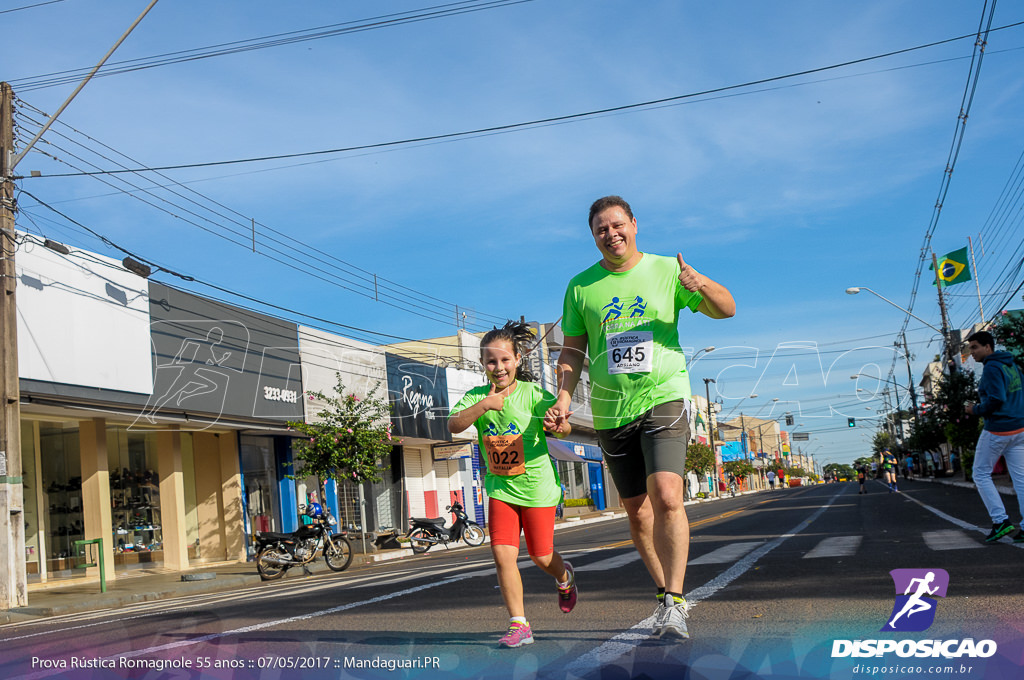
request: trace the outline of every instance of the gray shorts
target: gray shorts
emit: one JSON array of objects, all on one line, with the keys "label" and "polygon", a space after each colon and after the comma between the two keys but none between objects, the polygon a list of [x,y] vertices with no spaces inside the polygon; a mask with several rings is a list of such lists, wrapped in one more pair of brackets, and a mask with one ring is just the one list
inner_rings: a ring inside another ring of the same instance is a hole
[{"label": "gray shorts", "polygon": [[597,434],[609,472],[621,498],[632,498],[647,493],[647,477],[656,472],[671,472],[685,478],[686,449],[689,441],[688,404],[687,400],[676,400],[657,405],[643,414],[635,420],[620,427],[606,430],[599,430]]}]

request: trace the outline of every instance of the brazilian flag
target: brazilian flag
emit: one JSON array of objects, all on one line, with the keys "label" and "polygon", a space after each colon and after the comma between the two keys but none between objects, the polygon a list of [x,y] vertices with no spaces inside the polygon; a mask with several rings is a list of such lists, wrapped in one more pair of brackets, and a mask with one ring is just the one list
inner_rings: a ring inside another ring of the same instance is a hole
[{"label": "brazilian flag", "polygon": [[954,285],[968,281],[972,279],[968,263],[968,259],[967,248],[965,247],[949,253],[937,259],[939,269],[938,278],[943,282],[944,286]]}]

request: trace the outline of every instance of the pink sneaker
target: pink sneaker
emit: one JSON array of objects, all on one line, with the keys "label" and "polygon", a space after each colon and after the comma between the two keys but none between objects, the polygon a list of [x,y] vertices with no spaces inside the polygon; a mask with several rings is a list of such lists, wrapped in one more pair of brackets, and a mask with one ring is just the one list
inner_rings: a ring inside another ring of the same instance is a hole
[{"label": "pink sneaker", "polygon": [[499,640],[499,645],[503,647],[514,648],[524,645],[531,644],[534,642],[530,625],[512,621],[506,634]]},{"label": "pink sneaker", "polygon": [[564,586],[556,582],[559,599],[559,607],[563,613],[570,613],[576,605],[578,593],[575,581],[573,567],[569,562],[565,562],[565,569],[569,576],[569,582]]}]

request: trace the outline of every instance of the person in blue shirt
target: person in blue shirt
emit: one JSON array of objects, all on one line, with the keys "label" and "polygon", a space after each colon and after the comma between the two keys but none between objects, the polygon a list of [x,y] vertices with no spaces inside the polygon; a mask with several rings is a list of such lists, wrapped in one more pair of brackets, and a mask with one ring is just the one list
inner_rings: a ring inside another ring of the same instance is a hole
[{"label": "person in blue shirt", "polygon": [[[972,357],[985,365],[978,387],[980,403],[964,405],[968,414],[981,416],[984,420],[983,430],[977,444],[973,466],[973,475],[976,487],[992,520],[993,527],[985,542],[991,543],[1014,532],[1016,528],[1010,521],[1004,505],[992,479],[992,470],[999,458],[1003,457],[1016,492],[1022,517],[1024,517],[1024,393],[1022,375],[1009,351],[995,351],[993,335],[985,330],[968,336],[968,347]],[[1013,542],[1024,543],[1024,532],[1018,531]]]}]

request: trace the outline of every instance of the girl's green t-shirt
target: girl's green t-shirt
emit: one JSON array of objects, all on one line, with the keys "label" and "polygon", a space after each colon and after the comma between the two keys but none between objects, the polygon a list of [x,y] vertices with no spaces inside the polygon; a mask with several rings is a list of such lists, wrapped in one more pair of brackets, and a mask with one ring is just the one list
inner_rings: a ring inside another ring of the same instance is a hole
[{"label": "girl's green t-shirt", "polygon": [[[502,411],[488,411],[475,421],[481,453],[486,465],[485,488],[488,496],[510,504],[529,507],[551,507],[557,505],[561,497],[561,485],[554,462],[549,455],[543,428],[543,418],[547,410],[554,405],[555,396],[534,383],[516,380],[516,389],[506,397]],[[468,391],[451,410],[452,414],[460,412],[484,399],[490,393],[490,385],[484,385]],[[515,451],[523,454],[522,471],[517,471]],[[500,469],[512,474],[497,474]]]}]

